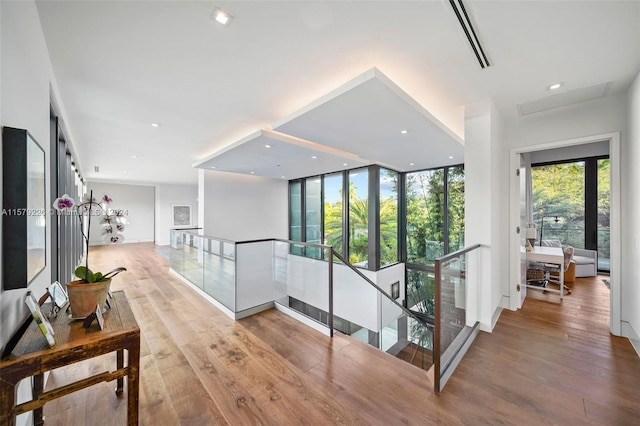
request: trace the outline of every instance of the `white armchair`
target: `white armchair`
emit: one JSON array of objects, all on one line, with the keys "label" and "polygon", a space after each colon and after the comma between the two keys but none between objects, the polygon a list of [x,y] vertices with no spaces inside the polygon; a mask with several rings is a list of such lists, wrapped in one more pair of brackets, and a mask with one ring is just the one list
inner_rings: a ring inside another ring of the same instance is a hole
[{"label": "white armchair", "polygon": [[[575,277],[582,277],[597,276],[597,271],[598,260],[597,257],[597,251],[593,250],[575,248],[573,259],[576,265],[575,270]],[[541,245],[551,247],[562,247],[560,240],[543,240]]]},{"label": "white armchair", "polygon": [[581,249],[576,248],[574,251],[574,259],[576,263],[575,274],[576,277],[581,277],[596,276],[597,274],[598,256],[597,251],[593,250]]}]

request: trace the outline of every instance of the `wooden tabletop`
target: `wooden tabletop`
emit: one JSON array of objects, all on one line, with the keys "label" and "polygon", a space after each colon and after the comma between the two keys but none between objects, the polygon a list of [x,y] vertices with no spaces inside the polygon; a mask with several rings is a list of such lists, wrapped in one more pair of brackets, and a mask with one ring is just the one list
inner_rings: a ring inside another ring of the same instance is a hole
[{"label": "wooden tabletop", "polygon": [[[70,348],[82,346],[99,340],[123,334],[134,333],[139,333],[139,328],[123,291],[112,292],[111,307],[103,314],[104,320],[104,329],[100,330],[96,320],[87,328],[83,328],[83,320],[71,320],[66,312],[59,312],[57,317],[49,320],[53,326],[56,345],[53,349],[49,348],[45,338],[34,320],[9,356],[2,360],[2,367],[10,365],[19,358],[24,361],[25,357],[32,358],[42,357],[53,350],[66,350]],[[42,305],[42,310],[46,315],[50,310],[50,304]]]}]

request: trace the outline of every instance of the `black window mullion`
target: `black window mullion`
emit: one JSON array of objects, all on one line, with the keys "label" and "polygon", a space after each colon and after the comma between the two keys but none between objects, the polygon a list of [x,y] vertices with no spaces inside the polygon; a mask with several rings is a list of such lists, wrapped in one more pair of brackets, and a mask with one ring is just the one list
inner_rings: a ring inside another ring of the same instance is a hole
[{"label": "black window mullion", "polygon": [[345,170],[342,173],[343,178],[342,183],[343,184],[342,191],[342,204],[343,208],[342,212],[343,218],[342,224],[343,228],[342,231],[343,235],[342,242],[342,252],[344,259],[349,260],[349,211],[350,207],[349,202],[349,172]]},{"label": "black window mullion", "polygon": [[598,216],[598,179],[597,174],[598,170],[597,163],[597,159],[592,158],[585,160],[585,210],[584,214],[585,218],[585,249],[597,250],[598,244],[597,238]]},{"label": "black window mullion", "polygon": [[449,192],[448,177],[449,167],[445,167],[443,174],[443,192],[444,190],[443,199],[443,241],[444,245],[443,246],[444,254],[448,254],[450,252],[449,241]]},{"label": "black window mullion", "polygon": [[[407,259],[407,246],[406,241],[407,235],[406,231],[407,223],[406,216],[407,212],[406,205],[407,200],[406,193],[406,173],[398,173],[397,181],[398,189],[398,237],[398,260],[401,262],[406,263]],[[406,287],[405,289],[405,295],[406,293]]]},{"label": "black window mullion", "polygon": [[368,167],[368,246],[368,270],[375,271],[380,270],[380,166],[373,165]]}]

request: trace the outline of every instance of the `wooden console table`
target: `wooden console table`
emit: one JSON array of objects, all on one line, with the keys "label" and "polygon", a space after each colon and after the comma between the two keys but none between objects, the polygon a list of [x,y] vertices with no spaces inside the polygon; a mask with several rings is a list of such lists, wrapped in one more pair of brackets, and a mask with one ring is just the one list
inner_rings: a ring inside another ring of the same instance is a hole
[{"label": "wooden console table", "polygon": [[[117,380],[116,393],[119,397],[123,394],[125,375],[127,379],[127,416],[129,425],[138,425],[140,340],[140,330],[123,291],[113,292],[111,307],[104,315],[104,329],[100,330],[95,320],[89,328],[83,328],[83,321],[71,321],[63,311],[51,322],[54,329],[56,344],[55,348],[49,348],[44,337],[33,321],[9,356],[0,361],[0,425],[14,425],[16,416],[25,412],[34,411],[34,425],[43,424],[42,411],[46,402],[99,383]],[[74,363],[116,351],[117,370],[111,372],[107,371],[99,372],[79,381],[44,392],[44,373]],[[33,400],[16,405],[16,387],[19,382],[27,377],[33,377]],[[128,355],[126,367],[124,353],[125,349]]]}]

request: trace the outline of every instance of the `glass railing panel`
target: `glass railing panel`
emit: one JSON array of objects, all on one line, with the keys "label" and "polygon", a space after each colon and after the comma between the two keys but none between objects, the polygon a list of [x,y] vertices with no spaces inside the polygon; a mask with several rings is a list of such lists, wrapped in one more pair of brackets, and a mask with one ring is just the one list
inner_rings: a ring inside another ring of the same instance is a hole
[{"label": "glass railing panel", "polygon": [[221,257],[223,256],[223,250],[224,242],[216,239],[210,239],[209,242],[209,253],[213,255],[215,255]]},{"label": "glass railing panel", "polygon": [[[378,291],[346,265],[334,263],[333,281],[334,297],[334,329],[379,348],[381,326],[379,316],[379,302]],[[373,278],[373,273],[366,271],[360,271],[365,275],[369,274]]]},{"label": "glass railing panel", "polygon": [[441,283],[440,298],[441,308],[440,312],[441,338],[440,353],[444,354],[458,335],[463,329],[466,323],[466,263],[467,254],[441,263]]},{"label": "glass railing panel", "polygon": [[478,291],[482,265],[480,258],[481,245],[476,245],[464,249],[436,260],[435,302],[436,312],[435,320],[434,357],[435,370],[434,375],[434,386],[437,392],[442,389],[453,372],[477,333],[478,327]]},{"label": "glass railing panel", "polygon": [[274,301],[274,241],[261,241],[263,242],[244,243],[236,245],[236,261],[237,267],[236,274],[236,312],[240,312]]},{"label": "glass railing panel", "polygon": [[[308,246],[289,242],[275,241],[273,247],[274,256],[273,267],[273,300],[325,326],[328,324],[329,301],[329,262],[293,254],[304,252]],[[321,256],[328,256],[326,249],[317,248],[317,253]]]},{"label": "glass railing panel", "polygon": [[432,325],[428,325],[413,318],[409,317],[407,321],[407,333],[411,344],[407,346],[409,347],[411,358],[407,361],[418,367],[427,370],[430,368],[433,363],[433,349],[434,329]]},{"label": "glass railing panel", "polygon": [[185,233],[183,241],[184,265],[182,275],[197,287],[203,289],[204,270],[203,263],[203,246],[204,238],[200,236],[188,233]]},{"label": "glass railing panel", "polygon": [[397,346],[402,345],[406,346],[408,339],[405,317],[402,309],[381,293],[378,293],[380,315],[379,313],[380,323],[379,327],[380,331],[380,343],[379,348],[384,351],[394,352],[402,349]]},{"label": "glass railing panel", "polygon": [[224,256],[225,257],[229,259],[235,259],[236,257],[236,247],[235,243],[229,242],[223,242],[223,248],[222,248]]},{"label": "glass railing panel", "polygon": [[170,266],[173,270],[182,275],[184,271],[184,256],[183,243],[184,237],[184,233],[176,230],[171,230],[170,235]]},{"label": "glass railing panel", "polygon": [[[411,314],[400,305],[349,267],[341,264],[334,264],[334,329],[373,346],[421,368],[427,369],[433,364],[432,355],[433,329]],[[373,272],[358,270],[366,277],[372,281],[375,277]]]},{"label": "glass railing panel", "polygon": [[203,291],[234,312],[235,307],[236,287],[236,266],[234,258],[228,258],[223,255],[225,245],[233,246],[234,244],[211,238],[205,238],[203,242],[204,246],[203,255],[203,268],[204,272]]}]

